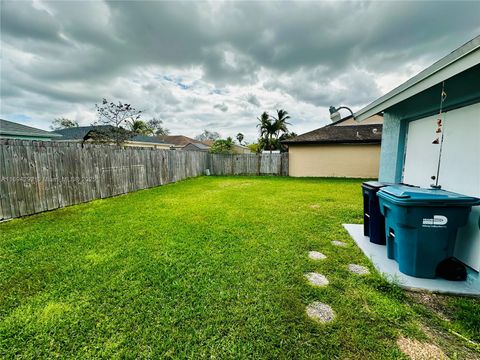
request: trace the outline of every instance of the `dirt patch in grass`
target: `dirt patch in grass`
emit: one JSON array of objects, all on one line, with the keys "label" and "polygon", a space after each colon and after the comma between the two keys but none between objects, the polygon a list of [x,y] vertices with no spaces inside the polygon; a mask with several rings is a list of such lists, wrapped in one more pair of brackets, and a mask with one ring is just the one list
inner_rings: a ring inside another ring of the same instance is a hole
[{"label": "dirt patch in grass", "polygon": [[408,296],[415,302],[424,306],[425,315],[422,321],[421,328],[424,334],[428,337],[430,341],[441,347],[446,355],[456,359],[480,359],[480,345],[468,338],[468,334],[461,334],[455,330],[455,323],[454,316],[455,308],[449,307],[448,300],[455,299],[462,299],[450,296],[438,294],[421,292],[407,292]]},{"label": "dirt patch in grass", "polygon": [[412,298],[417,302],[425,306],[436,313],[442,320],[446,321],[450,321],[448,314],[447,316],[448,311],[446,305],[444,296],[432,293],[418,292],[408,292],[408,295]]},{"label": "dirt patch in grass", "polygon": [[448,356],[455,359],[475,360],[480,358],[480,347],[476,348],[473,344],[457,334],[448,332],[438,326],[435,326],[431,324],[427,325],[424,323],[421,327],[423,331],[430,341],[438,345],[444,352]]},{"label": "dirt patch in grass", "polygon": [[413,360],[421,360],[444,359],[449,359],[439,347],[433,344],[428,343],[410,339],[404,337],[400,337],[397,341],[397,344],[403,353]]}]

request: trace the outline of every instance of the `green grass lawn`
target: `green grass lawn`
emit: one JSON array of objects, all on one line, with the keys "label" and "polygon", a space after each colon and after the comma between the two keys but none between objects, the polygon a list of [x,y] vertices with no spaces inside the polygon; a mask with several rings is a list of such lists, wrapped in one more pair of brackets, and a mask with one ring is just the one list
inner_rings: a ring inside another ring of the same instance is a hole
[{"label": "green grass lawn", "polygon": [[[0,224],[0,358],[174,358],[369,359],[403,358],[395,340],[400,336],[438,344],[452,357],[475,354],[479,347],[451,334],[452,330],[475,342],[480,342],[480,300],[440,296],[423,302],[383,280],[342,228],[342,223],[362,223],[361,180],[301,179],[262,177],[201,177],[174,184],[62,209]],[[314,300],[330,304],[338,316],[332,323],[325,325],[314,323],[305,314],[305,306]],[[326,288],[313,288],[305,281],[304,273],[312,271],[323,273],[331,283]],[[373,274],[361,277],[349,273],[346,266],[351,263],[367,266]],[[327,255],[327,259],[317,262],[307,259],[308,250],[318,250]],[[346,248],[333,247],[331,240],[341,240],[349,244]]]}]

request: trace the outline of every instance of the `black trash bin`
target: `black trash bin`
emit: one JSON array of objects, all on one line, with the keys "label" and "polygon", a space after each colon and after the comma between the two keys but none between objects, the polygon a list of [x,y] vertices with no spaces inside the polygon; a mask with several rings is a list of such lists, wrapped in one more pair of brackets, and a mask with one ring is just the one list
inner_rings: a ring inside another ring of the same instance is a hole
[{"label": "black trash bin", "polygon": [[362,184],[363,201],[364,209],[364,235],[370,237],[370,242],[381,245],[386,245],[385,228],[385,219],[380,210],[379,201],[377,197],[377,192],[383,187],[390,185],[390,183],[384,183],[376,181],[369,181]]}]

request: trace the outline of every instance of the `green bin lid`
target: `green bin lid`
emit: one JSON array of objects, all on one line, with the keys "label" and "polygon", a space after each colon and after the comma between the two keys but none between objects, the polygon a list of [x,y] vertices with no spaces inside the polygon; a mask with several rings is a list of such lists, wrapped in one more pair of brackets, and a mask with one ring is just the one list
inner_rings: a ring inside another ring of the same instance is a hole
[{"label": "green bin lid", "polygon": [[382,198],[390,201],[396,204],[410,206],[410,205],[433,206],[472,206],[480,204],[480,199],[473,197],[439,189],[430,189],[400,185],[393,185],[381,188],[377,195]]}]

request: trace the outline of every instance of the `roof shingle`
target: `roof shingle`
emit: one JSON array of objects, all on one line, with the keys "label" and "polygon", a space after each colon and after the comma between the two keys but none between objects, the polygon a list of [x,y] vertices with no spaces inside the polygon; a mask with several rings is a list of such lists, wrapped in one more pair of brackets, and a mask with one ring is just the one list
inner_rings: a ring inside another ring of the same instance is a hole
[{"label": "roof shingle", "polygon": [[24,125],[19,123],[13,122],[6,120],[0,119],[0,135],[16,135],[38,137],[46,137],[44,138],[60,137],[60,134],[50,132],[36,128]]},{"label": "roof shingle", "polygon": [[[68,128],[54,131],[63,136],[62,140],[82,140],[86,137],[89,132],[97,129],[101,129],[107,127],[111,127],[108,125],[101,126],[88,126]],[[135,135],[129,140],[131,141],[144,142],[162,144],[169,144],[164,141],[152,136],[139,135]]]},{"label": "roof shingle", "polygon": [[382,134],[382,124],[373,124],[371,125],[337,126],[326,126],[300,135],[294,138],[283,141],[283,143],[290,144],[297,144],[310,143],[321,144],[344,143],[380,143]]}]

